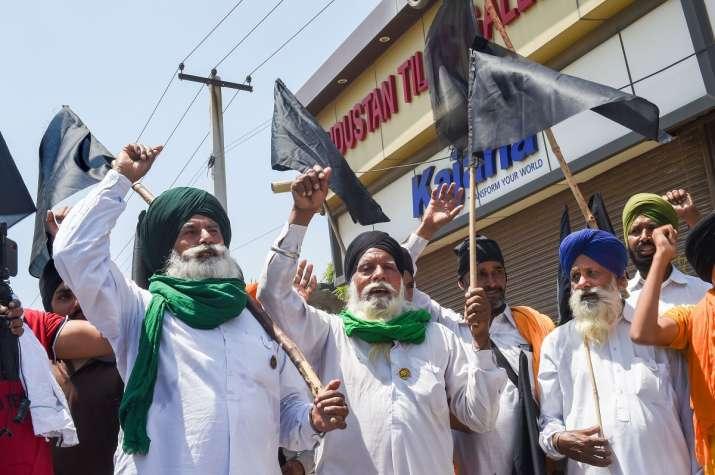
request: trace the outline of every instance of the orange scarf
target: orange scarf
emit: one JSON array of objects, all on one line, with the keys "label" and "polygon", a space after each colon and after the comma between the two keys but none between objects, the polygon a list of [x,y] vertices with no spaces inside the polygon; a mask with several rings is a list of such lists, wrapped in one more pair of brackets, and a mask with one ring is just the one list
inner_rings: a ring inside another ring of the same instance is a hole
[{"label": "orange scarf", "polygon": [[533,355],[534,390],[538,400],[538,384],[537,384],[540,359],[541,344],[546,335],[554,329],[554,322],[547,316],[542,314],[531,308],[524,306],[516,306],[511,308],[513,318],[518,331],[523,338],[532,346]]},{"label": "orange scarf", "polygon": [[255,299],[257,299],[258,282],[252,282],[247,284],[246,285],[245,290],[247,294],[254,298]]},{"label": "orange scarf", "polygon": [[694,421],[696,441],[696,454],[699,462],[709,471],[705,473],[715,473],[715,456],[711,443],[715,433],[715,289],[711,289],[704,297],[692,310],[690,319],[691,327],[690,345],[687,354],[691,388],[691,400],[694,411]]}]

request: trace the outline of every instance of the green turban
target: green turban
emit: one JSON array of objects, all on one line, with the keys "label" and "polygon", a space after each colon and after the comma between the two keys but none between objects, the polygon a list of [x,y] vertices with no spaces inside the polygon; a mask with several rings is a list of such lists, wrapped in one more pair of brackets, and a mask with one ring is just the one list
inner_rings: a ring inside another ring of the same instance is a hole
[{"label": "green turban", "polygon": [[141,256],[149,276],[163,271],[181,228],[192,216],[198,214],[213,219],[219,226],[226,246],[230,245],[231,235],[230,223],[226,213],[222,206],[214,196],[203,190],[187,187],[177,187],[164,192],[152,202],[139,226],[139,236],[141,247]]},{"label": "green turban", "polygon": [[624,240],[627,245],[629,231],[636,218],[641,215],[645,216],[653,221],[658,226],[670,224],[677,229],[678,223],[678,216],[671,204],[658,195],[650,193],[640,193],[632,196],[625,205],[622,216]]}]

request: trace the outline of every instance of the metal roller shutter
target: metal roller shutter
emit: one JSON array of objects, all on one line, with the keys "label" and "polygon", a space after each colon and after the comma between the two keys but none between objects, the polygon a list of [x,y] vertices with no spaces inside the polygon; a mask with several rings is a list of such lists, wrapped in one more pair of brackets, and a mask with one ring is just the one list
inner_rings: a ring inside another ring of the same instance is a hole
[{"label": "metal roller shutter", "polygon": [[[565,203],[569,206],[572,229],[583,229],[584,222],[569,190],[565,190],[531,207],[521,211],[480,231],[499,242],[505,257],[508,276],[507,298],[513,305],[527,305],[555,318],[557,314],[556,305],[556,282],[559,229],[561,213]],[[679,139],[644,154],[581,184],[582,193],[587,197],[597,191],[602,193],[617,235],[621,238],[621,213],[627,199],[634,193],[645,192],[663,193],[676,187],[688,189],[702,214],[711,211],[714,198],[710,193],[706,171],[706,161],[713,161],[707,143],[713,122],[697,121],[675,132]],[[461,311],[464,299],[456,284],[456,258],[450,246],[424,256],[418,263],[417,285],[443,305]],[[692,272],[682,256],[687,228],[683,225],[680,229],[678,265],[687,272]],[[633,275],[633,267],[629,265],[629,274]]]}]

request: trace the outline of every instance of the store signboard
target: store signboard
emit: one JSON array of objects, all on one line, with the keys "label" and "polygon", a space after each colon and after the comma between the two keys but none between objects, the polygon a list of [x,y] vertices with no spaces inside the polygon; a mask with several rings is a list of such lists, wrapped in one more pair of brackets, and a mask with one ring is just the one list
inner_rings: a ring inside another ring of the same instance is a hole
[{"label": "store signboard", "polygon": [[[680,1],[669,0],[566,67],[563,72],[634,93],[657,104],[662,117],[694,104],[707,95],[704,81],[694,49]],[[468,185],[460,157],[453,155],[448,148],[427,159],[408,173],[376,192],[374,196],[392,222],[378,224],[373,228],[389,232],[399,239],[405,239],[417,226],[432,189],[440,184],[454,182],[462,187]],[[510,205],[522,195],[525,186],[559,168],[559,164],[547,144],[543,132],[487,154],[478,174],[477,197],[479,207],[498,200],[499,208]],[[567,162],[573,162],[594,153],[628,135],[629,130],[591,111],[586,111],[552,127]],[[347,213],[338,217],[339,229],[346,243],[366,228],[354,224]],[[555,174],[552,181],[540,183],[540,186],[549,186],[559,180]],[[603,155],[598,160],[608,159],[609,155]]]}]

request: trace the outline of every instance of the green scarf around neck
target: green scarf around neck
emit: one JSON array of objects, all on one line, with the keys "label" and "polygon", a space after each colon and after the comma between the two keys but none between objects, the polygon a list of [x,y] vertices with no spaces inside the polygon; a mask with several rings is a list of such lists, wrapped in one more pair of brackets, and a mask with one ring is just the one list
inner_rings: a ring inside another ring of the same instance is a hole
[{"label": "green scarf around neck", "polygon": [[208,279],[193,281],[161,275],[155,275],[150,278],[149,290],[152,294],[152,299],[146,311],[140,338],[138,353],[121,402],[119,414],[121,426],[124,432],[123,450],[128,454],[147,454],[151,442],[146,431],[148,412],[151,405],[158,369],[159,349],[165,311],[169,311],[172,315],[193,328],[204,330],[213,329],[239,315],[246,306],[247,299],[244,282],[240,279]]},{"label": "green scarf around neck", "polygon": [[424,309],[406,311],[387,322],[365,320],[357,317],[345,309],[339,315],[343,321],[346,335],[350,337],[354,336],[370,343],[384,343],[396,341],[403,343],[422,344],[425,339],[427,323],[431,320],[430,314]]}]

